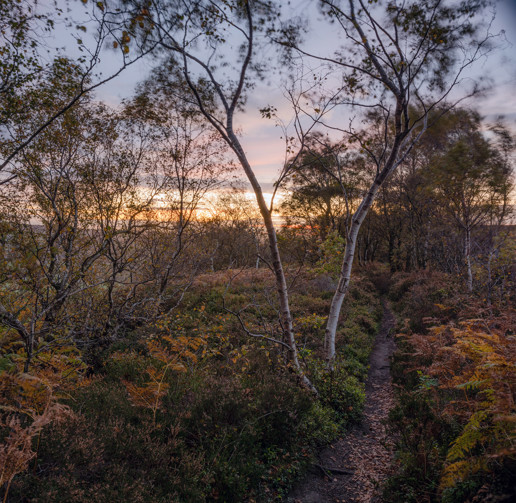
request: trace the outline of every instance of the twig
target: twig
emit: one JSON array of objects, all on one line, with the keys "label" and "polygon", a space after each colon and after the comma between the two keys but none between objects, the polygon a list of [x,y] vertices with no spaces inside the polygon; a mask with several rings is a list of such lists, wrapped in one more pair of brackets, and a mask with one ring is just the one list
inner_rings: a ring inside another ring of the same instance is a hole
[{"label": "twig", "polygon": [[322,471],[325,476],[330,477],[332,473],[337,474],[348,475],[352,475],[353,471],[348,470],[340,468],[333,468],[325,467],[319,464],[314,464],[314,466],[318,468]]}]

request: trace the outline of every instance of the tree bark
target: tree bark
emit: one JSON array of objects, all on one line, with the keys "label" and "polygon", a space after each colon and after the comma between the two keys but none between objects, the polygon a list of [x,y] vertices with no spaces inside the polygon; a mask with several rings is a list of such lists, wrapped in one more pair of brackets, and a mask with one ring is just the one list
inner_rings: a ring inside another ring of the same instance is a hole
[{"label": "tree bark", "polygon": [[325,334],[324,346],[328,368],[332,370],[336,352],[335,347],[336,333],[342,305],[349,288],[354,255],[360,228],[369,210],[373,204],[380,188],[388,177],[396,168],[399,163],[398,155],[402,144],[408,132],[402,132],[401,123],[402,108],[400,102],[398,102],[395,118],[397,133],[388,158],[383,168],[377,175],[360,205],[352,217],[350,226],[346,238],[346,244],[343,261],[341,268],[338,286],[332,299]]},{"label": "tree bark", "polygon": [[388,174],[382,172],[383,178],[381,175],[376,178],[366,196],[352,218],[352,223],[346,239],[346,244],[343,261],[341,268],[339,282],[331,303],[325,334],[324,348],[327,362],[331,369],[335,356],[335,345],[336,333],[340,314],[343,302],[349,287],[353,262],[358,234],[361,226],[365,218],[375,199],[381,184]]},{"label": "tree bark", "polygon": [[290,358],[304,385],[308,387],[312,392],[317,392],[315,388],[302,370],[299,361],[292,320],[289,304],[288,289],[283,267],[278,246],[277,237],[271,213],[263,196],[263,193],[260,185],[238,139],[232,130],[228,127],[227,132],[228,142],[230,146],[236,154],[253,189],[267,233],[271,255],[271,264],[275,277],[276,285],[280,306],[280,321],[283,331],[283,337],[290,349]]}]

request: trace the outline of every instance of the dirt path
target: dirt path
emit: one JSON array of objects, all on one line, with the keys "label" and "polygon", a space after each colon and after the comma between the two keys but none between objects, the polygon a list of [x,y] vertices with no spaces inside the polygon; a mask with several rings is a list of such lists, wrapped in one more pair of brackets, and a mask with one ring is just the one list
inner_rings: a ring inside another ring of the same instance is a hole
[{"label": "dirt path", "polygon": [[392,332],[395,322],[394,316],[385,303],[382,322],[370,360],[370,369],[366,389],[366,401],[363,420],[344,437],[320,453],[318,464],[313,467],[306,477],[294,490],[288,498],[288,503],[380,503],[378,487],[387,476],[392,459],[392,447],[386,436],[385,429],[382,423],[393,404],[392,390],[389,363],[389,358],[395,348]]}]

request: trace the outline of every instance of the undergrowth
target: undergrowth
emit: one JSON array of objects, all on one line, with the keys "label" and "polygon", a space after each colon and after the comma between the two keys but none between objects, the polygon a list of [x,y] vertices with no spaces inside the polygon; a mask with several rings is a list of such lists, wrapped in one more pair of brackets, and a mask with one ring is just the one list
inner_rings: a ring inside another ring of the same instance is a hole
[{"label": "undergrowth", "polygon": [[[226,311],[249,306],[243,313],[245,324],[254,331],[265,330],[276,312],[268,301],[270,279],[266,270],[245,271],[233,278],[228,288],[228,272],[201,276],[186,295],[180,308],[160,317],[156,323],[136,330],[123,339],[93,351],[70,348],[68,352],[47,354],[47,361],[34,366],[35,380],[19,382],[23,358],[22,349],[4,344],[0,392],[3,421],[0,432],[4,441],[11,438],[12,450],[0,454],[15,461],[9,481],[3,488],[9,502],[181,502],[219,501],[224,502],[283,501],[293,482],[312,461],[313,454],[361,417],[368,360],[381,313],[375,286],[364,276],[357,276],[348,298],[338,336],[339,353],[333,373],[329,373],[321,360],[325,317],[329,300],[326,289],[317,279],[317,272],[303,271],[292,290],[292,307],[300,356],[309,376],[319,390],[318,399],[301,386],[297,374],[290,367],[282,347],[244,335],[238,320]],[[55,407],[62,407],[58,420],[52,420]],[[16,431],[12,428],[14,418],[19,422]]]},{"label": "undergrowth", "polygon": [[383,498],[387,503],[408,502],[476,503],[513,501],[516,494],[513,477],[516,466],[516,437],[515,433],[516,411],[514,403],[516,376],[514,364],[516,357],[515,333],[516,314],[510,305],[486,305],[485,300],[459,294],[451,278],[426,272],[418,274],[400,274],[394,278],[391,296],[400,318],[397,350],[393,366],[393,375],[397,388],[397,405],[390,413],[389,424],[391,433],[397,440],[397,469],[386,485]]}]

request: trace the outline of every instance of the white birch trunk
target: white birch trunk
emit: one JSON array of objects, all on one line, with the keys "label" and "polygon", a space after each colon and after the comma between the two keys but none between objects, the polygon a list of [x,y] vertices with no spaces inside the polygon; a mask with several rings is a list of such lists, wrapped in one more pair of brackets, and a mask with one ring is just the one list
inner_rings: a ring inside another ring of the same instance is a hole
[{"label": "white birch trunk", "polygon": [[263,196],[261,187],[234,132],[228,126],[228,137],[231,142],[231,146],[237,155],[240,162],[253,189],[264,223],[267,232],[271,257],[271,264],[275,277],[277,290],[280,306],[280,320],[282,327],[284,340],[288,345],[290,349],[290,358],[304,385],[317,394],[317,391],[304,373],[299,362],[298,355],[289,303],[288,289],[286,280],[279,251],[276,232],[272,218],[272,215]]},{"label": "white birch trunk", "polygon": [[[389,156],[383,168],[378,174],[351,220],[351,224],[347,235],[346,244],[343,261],[341,268],[338,286],[332,300],[326,327],[324,345],[326,360],[329,368],[332,369],[336,351],[335,342],[338,323],[343,302],[348,291],[350,282],[353,262],[358,235],[361,226],[378,193],[380,188],[387,178],[396,168],[399,163],[398,155],[406,134],[397,134]],[[401,109],[398,107],[396,117],[396,126],[398,131],[401,130]]]},{"label": "white birch trunk", "polygon": [[357,210],[353,216],[351,226],[347,238],[343,261],[341,268],[339,282],[331,303],[325,334],[324,348],[326,355],[326,360],[331,368],[335,355],[336,350],[335,345],[336,333],[340,314],[343,302],[349,289],[352,267],[359,230],[367,214],[375,199],[381,184],[378,178],[373,184]]}]

